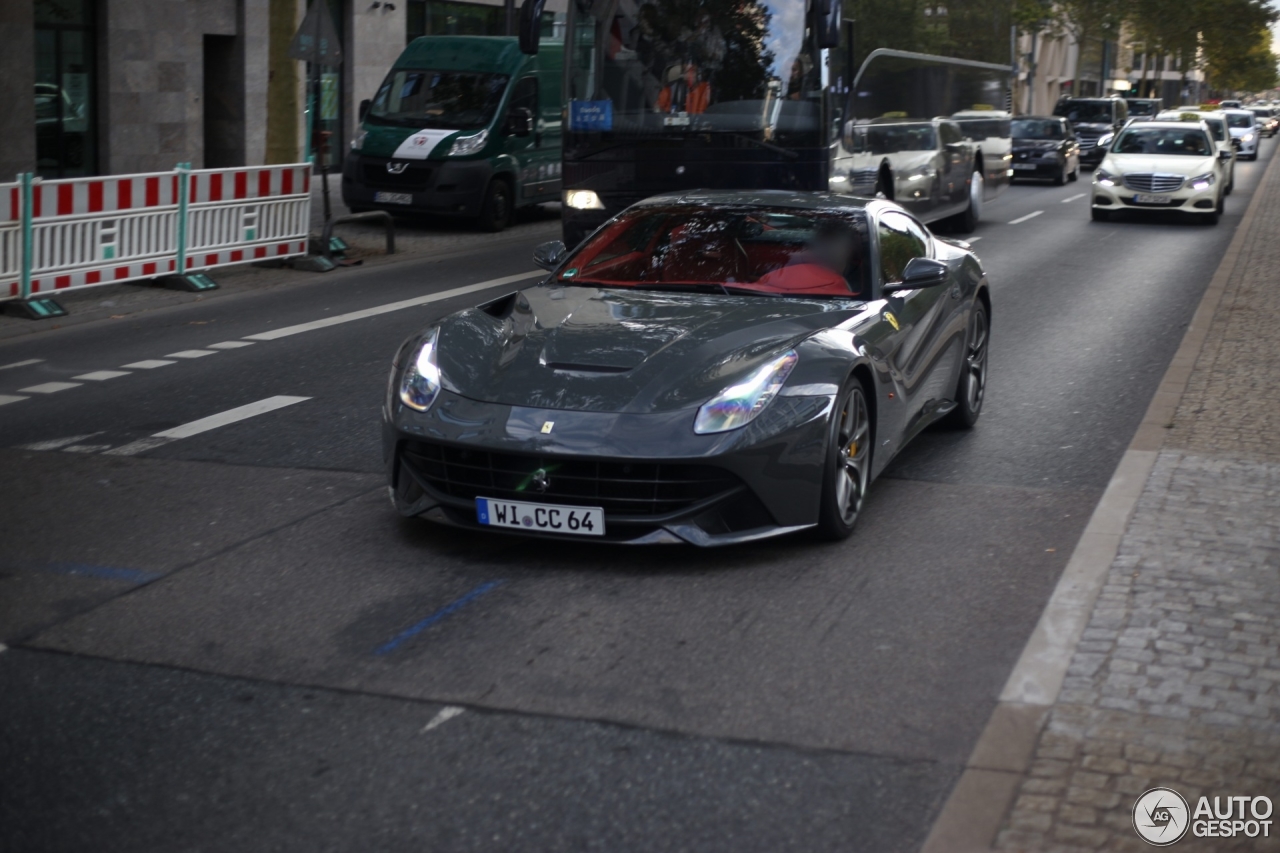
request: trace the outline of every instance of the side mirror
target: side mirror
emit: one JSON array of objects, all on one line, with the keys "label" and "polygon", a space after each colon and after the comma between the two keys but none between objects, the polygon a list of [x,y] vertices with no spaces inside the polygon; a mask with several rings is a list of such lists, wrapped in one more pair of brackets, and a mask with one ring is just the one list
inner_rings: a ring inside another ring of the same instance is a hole
[{"label": "side mirror", "polygon": [[563,241],[556,240],[538,245],[533,251],[533,261],[536,266],[549,271],[554,270],[564,259],[568,251]]},{"label": "side mirror", "polygon": [[945,283],[949,276],[949,270],[946,264],[932,259],[917,257],[909,261],[903,273],[903,281],[886,285],[884,289],[885,294],[905,290],[912,290],[931,287]]},{"label": "side mirror", "polygon": [[1220,149],[1218,156],[1220,160],[1227,161],[1233,159],[1234,155],[1234,150],[1229,148]]},{"label": "side mirror", "polygon": [[358,110],[358,117],[360,121],[364,120],[370,109],[371,105],[371,99],[365,99],[360,102]]},{"label": "side mirror", "polygon": [[526,137],[531,134],[533,126],[532,112],[526,107],[516,107],[511,109],[508,116],[507,129],[509,134],[519,137]]},{"label": "side mirror", "polygon": [[539,46],[541,31],[541,17],[545,4],[545,0],[525,0],[519,12],[519,45],[522,53],[528,55],[536,55],[539,51]]},{"label": "side mirror", "polygon": [[817,47],[822,48],[837,48],[841,45],[842,11],[843,5],[842,0],[811,0],[813,20],[811,25],[816,37]]}]

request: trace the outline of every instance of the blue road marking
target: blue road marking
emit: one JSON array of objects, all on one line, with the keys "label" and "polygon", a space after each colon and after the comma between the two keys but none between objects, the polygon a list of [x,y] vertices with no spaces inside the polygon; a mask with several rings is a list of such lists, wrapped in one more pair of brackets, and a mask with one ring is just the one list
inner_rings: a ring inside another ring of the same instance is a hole
[{"label": "blue road marking", "polygon": [[467,604],[502,584],[503,580],[497,580],[484,583],[405,630],[374,650],[373,654],[381,656],[388,654],[413,637],[456,612]]},{"label": "blue road marking", "polygon": [[35,568],[59,574],[88,577],[104,580],[120,581],[137,584],[151,583],[164,575],[159,573],[127,568],[68,562],[51,562],[34,565]]}]

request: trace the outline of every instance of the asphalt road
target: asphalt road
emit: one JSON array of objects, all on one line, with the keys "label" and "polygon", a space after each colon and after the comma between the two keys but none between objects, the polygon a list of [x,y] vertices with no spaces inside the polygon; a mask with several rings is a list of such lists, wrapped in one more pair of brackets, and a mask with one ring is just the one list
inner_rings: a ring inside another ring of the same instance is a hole
[{"label": "asphalt road", "polygon": [[381,474],[377,420],[390,357],[402,338],[434,317],[511,289],[507,283],[435,300],[433,293],[532,273],[528,246],[334,272],[302,286],[244,293],[0,342],[0,404],[0,443],[0,729],[0,850],[819,850],[914,851],[928,832],[1211,278],[1274,146],[1256,163],[1239,163],[1236,190],[1218,227],[1152,219],[1090,223],[1086,184],[1016,186],[987,208],[975,245],[994,283],[992,366],[985,415],[973,433],[928,431],[874,485],[856,536],[836,546],[796,538],[710,552],[681,547],[634,549],[493,537],[400,519],[390,510]]}]

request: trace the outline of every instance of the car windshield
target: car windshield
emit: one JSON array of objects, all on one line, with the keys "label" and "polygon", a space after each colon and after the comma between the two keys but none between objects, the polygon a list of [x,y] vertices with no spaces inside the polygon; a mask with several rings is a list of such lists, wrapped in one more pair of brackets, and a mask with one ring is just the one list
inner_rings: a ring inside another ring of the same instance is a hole
[{"label": "car windshield", "polygon": [[1156,104],[1154,101],[1132,100],[1127,102],[1130,116],[1152,116],[1155,112]]},{"label": "car windshield", "polygon": [[789,296],[821,296],[862,298],[867,251],[865,218],[860,211],[815,211],[780,208],[676,205],[637,208],[624,213],[577,249],[564,265],[556,281],[567,284]]},{"label": "car windshield", "polygon": [[1109,123],[1113,121],[1111,103],[1107,101],[1067,101],[1058,104],[1055,108],[1054,115],[1066,118],[1074,123]]},{"label": "car windshield", "polygon": [[1016,139],[1049,140],[1060,140],[1064,138],[1064,134],[1061,122],[1047,119],[1015,119],[1012,123],[1012,137]]},{"label": "car windshield", "polygon": [[1243,113],[1230,113],[1225,116],[1229,127],[1237,129],[1250,129],[1254,127],[1255,121],[1254,117]]},{"label": "car windshield", "polygon": [[478,129],[488,126],[497,109],[509,79],[507,75],[419,69],[396,69],[387,76],[372,103],[366,117],[373,124],[398,125],[417,128]]},{"label": "car windshield", "polygon": [[1123,132],[1112,146],[1112,153],[1125,154],[1161,154],[1185,156],[1209,156],[1212,152],[1212,145],[1201,129],[1193,127],[1181,128],[1135,127]]},{"label": "car windshield", "polygon": [[1252,108],[1251,110],[1256,116],[1263,117],[1270,117],[1272,114],[1272,110],[1269,108]]},{"label": "car windshield", "polygon": [[568,129],[573,132],[609,132],[637,136],[667,136],[715,132],[732,133],[778,144],[817,144],[824,90],[823,69],[807,38],[805,4],[779,0],[691,3],[674,0],[575,0],[575,15],[570,37],[568,89]]},{"label": "car windshield", "polygon": [[932,123],[903,123],[905,124],[867,125],[867,141],[871,154],[883,154],[904,151],[931,151],[937,149],[936,135]]}]

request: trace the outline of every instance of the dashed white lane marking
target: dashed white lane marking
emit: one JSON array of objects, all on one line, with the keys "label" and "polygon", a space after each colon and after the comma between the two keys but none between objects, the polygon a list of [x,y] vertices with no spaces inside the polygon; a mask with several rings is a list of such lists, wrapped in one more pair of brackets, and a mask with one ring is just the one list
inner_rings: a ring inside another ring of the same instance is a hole
[{"label": "dashed white lane marking", "polygon": [[20,449],[46,451],[49,450],[54,450],[68,446],[77,444],[100,433],[97,432],[89,434],[79,435],[41,441],[31,443],[19,446]]},{"label": "dashed white lane marking", "polygon": [[1038,210],[1029,214],[1010,221],[1008,224],[1013,225],[1020,224],[1043,214],[1044,210]]},{"label": "dashed white lane marking", "polygon": [[223,350],[240,348],[255,345],[251,341],[232,341],[225,341],[208,345],[208,349],[214,349]]},{"label": "dashed white lane marking", "polygon": [[50,394],[76,387],[80,387],[82,383],[76,382],[58,382],[54,381],[40,384],[19,389],[19,393],[27,393]]},{"label": "dashed white lane marking", "polygon": [[310,397],[280,395],[271,397],[241,406],[154,434],[153,437],[176,439],[187,438],[220,427],[311,399]]},{"label": "dashed white lane marking", "polygon": [[1085,197],[1088,193],[1078,193],[1062,200],[1061,203],[1068,203],[1079,199]]},{"label": "dashed white lane marking", "polygon": [[8,648],[6,644],[0,643],[0,653],[6,652]]},{"label": "dashed white lane marking", "polygon": [[130,371],[114,370],[99,370],[73,377],[75,379],[79,380],[98,381],[102,381],[123,376],[130,375]]},{"label": "dashed white lane marking", "polygon": [[112,446],[108,444],[92,445],[74,444],[61,448],[64,452],[87,453],[97,453],[108,449]]},{"label": "dashed white lane marking", "polygon": [[2,370],[27,366],[43,362],[45,359],[33,358],[3,365],[0,365],[0,370]]},{"label": "dashed white lane marking", "polygon": [[538,270],[491,280],[398,302],[386,304],[310,322],[245,336],[246,340],[261,341],[269,341],[357,320],[431,303],[495,287],[545,275],[543,271]]},{"label": "dashed white lane marking", "polygon": [[0,406],[6,405],[28,399],[28,397],[15,395],[6,395],[0,394]]},{"label": "dashed white lane marking", "polygon": [[311,399],[310,397],[301,397],[281,395],[267,398],[206,417],[169,429],[104,452],[104,455],[132,456],[158,447],[176,440],[193,436],[227,425]]},{"label": "dashed white lane marking", "polygon": [[124,368],[143,369],[153,369],[178,363],[170,360],[154,359],[147,359],[129,364],[123,365]]},{"label": "dashed white lane marking", "polygon": [[439,711],[424,727],[420,732],[423,733],[430,731],[442,725],[455,717],[464,713],[465,709],[461,707],[453,706],[447,706]]},{"label": "dashed white lane marking", "polygon": [[979,241],[983,239],[981,236],[970,237],[965,239],[965,242],[971,243]]},{"label": "dashed white lane marking", "polygon": [[197,350],[186,350],[167,354],[165,358],[193,359],[215,354],[215,350],[199,349]]}]

